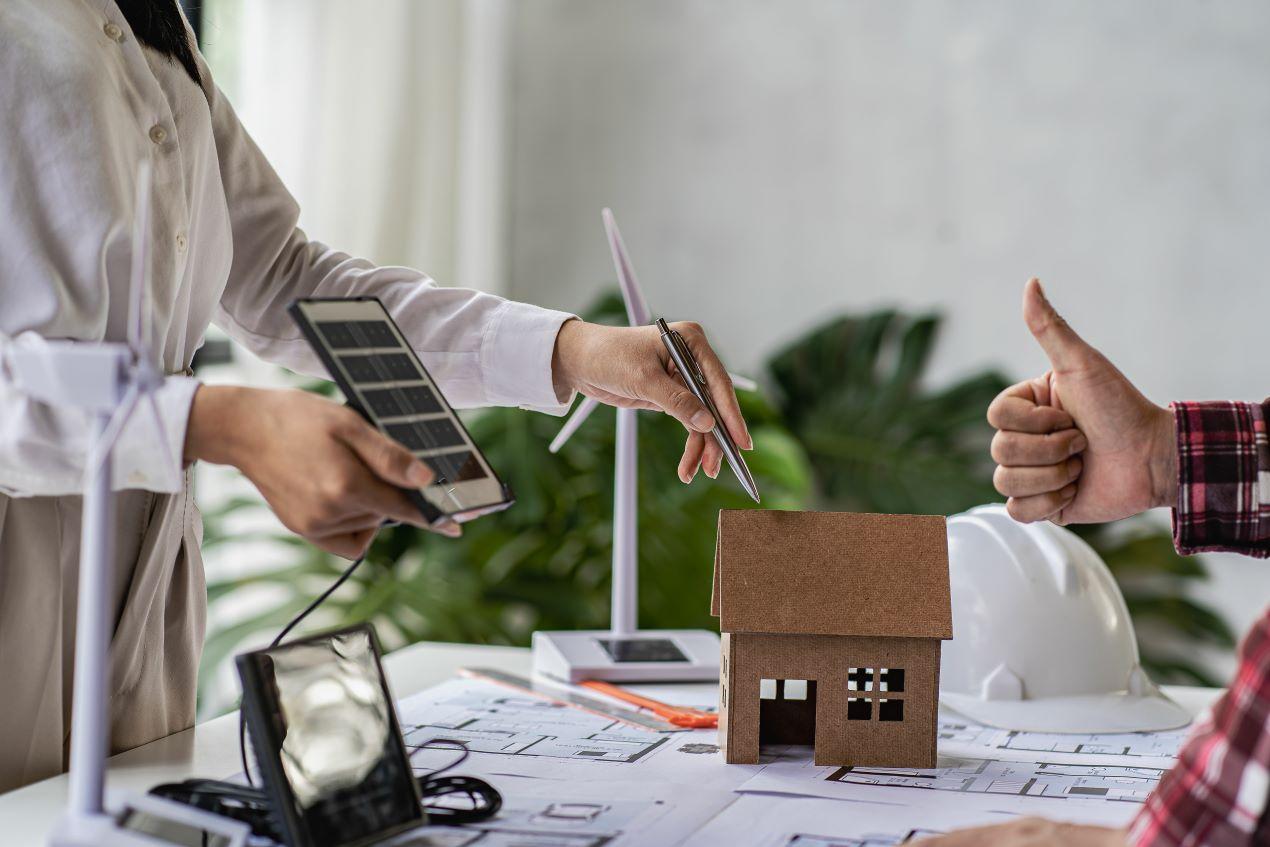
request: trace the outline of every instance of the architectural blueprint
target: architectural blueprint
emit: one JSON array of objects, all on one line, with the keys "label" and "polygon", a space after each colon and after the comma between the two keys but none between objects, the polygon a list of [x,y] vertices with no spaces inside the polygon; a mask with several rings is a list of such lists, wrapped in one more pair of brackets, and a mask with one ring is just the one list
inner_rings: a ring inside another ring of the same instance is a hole
[{"label": "architectural blueprint", "polygon": [[438,769],[457,758],[452,742],[463,742],[470,752],[461,769],[477,776],[516,776],[575,781],[660,780],[697,786],[703,789],[732,790],[748,779],[762,766],[725,767],[718,755],[717,734],[714,730],[661,733],[636,728],[599,715],[560,705],[481,680],[455,679],[401,701],[398,706],[403,733],[417,773]]},{"label": "architectural blueprint", "polygon": [[994,794],[1024,797],[1068,798],[1142,804],[1163,773],[1162,769],[1125,766],[1056,764],[1047,762],[1006,762],[994,760],[966,760],[949,766],[923,770],[868,768],[840,768],[829,774],[826,780],[846,783],[980,794]]},{"label": "architectural blueprint", "polygon": [[935,809],[809,798],[744,795],[685,841],[683,847],[716,847],[722,845],[753,845],[757,847],[893,847],[952,830],[1011,821],[1013,816],[996,812],[974,812],[951,808]]},{"label": "architectural blueprint", "polygon": [[1044,762],[1010,762],[980,759],[941,759],[941,766],[933,769],[832,768],[807,763],[779,762],[771,764],[737,790],[744,793],[780,794],[898,805],[915,809],[957,809],[1010,814],[1031,814],[1093,824],[1122,825],[1131,819],[1163,773],[1163,769],[1132,766],[1085,765]]},{"label": "architectural blueprint", "polygon": [[1070,734],[1012,731],[977,724],[952,713],[941,713],[938,728],[938,744],[941,755],[957,757],[988,758],[1016,761],[1033,761],[1040,759],[1055,763],[1141,766],[1166,769],[1172,765],[1188,731],[1184,729],[1158,732],[1095,734]]},{"label": "architectural blueprint", "polygon": [[600,716],[478,681],[454,680],[403,701],[400,707],[403,734],[409,748],[425,748],[436,739],[463,742],[471,752],[526,757],[632,763],[670,741],[671,735],[640,730]]},{"label": "architectural blueprint", "polygon": [[428,847],[532,847],[637,847],[644,844],[666,847],[680,843],[693,832],[701,828],[735,800],[736,795],[728,791],[683,792],[682,788],[641,782],[568,783],[524,778],[508,778],[498,783],[506,801],[494,820],[465,827],[438,827],[427,830],[432,839]]},{"label": "architectural blueprint", "polygon": [[[1077,736],[997,730],[946,713],[940,720],[940,767],[929,770],[819,767],[806,747],[766,748],[760,765],[724,765],[715,730],[662,733],[634,727],[597,714],[562,706],[485,681],[460,677],[400,702],[401,725],[418,772],[444,767],[462,755],[446,742],[462,741],[470,751],[454,772],[487,778],[504,794],[506,805],[496,820],[477,827],[434,829],[437,847],[619,847],[734,844],[761,847],[893,847],[936,832],[1007,821],[1019,815],[1039,815],[1068,821],[1116,826],[1127,824],[1173,759],[1185,731]],[[650,686],[644,692],[664,701],[701,707],[711,705],[712,686],[695,686],[692,691]]]}]

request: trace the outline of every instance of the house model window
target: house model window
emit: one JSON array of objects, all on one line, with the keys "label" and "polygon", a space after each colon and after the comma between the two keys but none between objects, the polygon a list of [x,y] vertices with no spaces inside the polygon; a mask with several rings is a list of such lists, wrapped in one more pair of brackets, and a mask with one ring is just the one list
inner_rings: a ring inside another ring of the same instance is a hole
[{"label": "house model window", "polygon": [[904,721],[903,699],[893,696],[904,692],[904,668],[890,668],[850,667],[847,676],[848,701],[847,720],[873,720],[874,710],[873,704],[876,697],[877,705],[877,719],[881,721]]},{"label": "house model window", "polygon": [[720,745],[728,763],[758,763],[763,745],[812,745],[815,764],[855,767],[930,768],[937,764],[936,738],[941,641],[952,637],[945,520],[939,516],[728,510],[720,512],[711,612],[719,617],[721,634]]},{"label": "house model window", "polygon": [[791,700],[804,701],[808,699],[809,686],[807,680],[786,680],[760,679],[760,700]]}]

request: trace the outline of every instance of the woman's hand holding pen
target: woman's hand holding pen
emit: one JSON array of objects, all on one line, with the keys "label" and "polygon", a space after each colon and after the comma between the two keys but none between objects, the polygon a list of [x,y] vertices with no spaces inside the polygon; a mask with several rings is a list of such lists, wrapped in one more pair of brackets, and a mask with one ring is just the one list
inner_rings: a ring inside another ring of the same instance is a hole
[{"label": "woman's hand holding pen", "polygon": [[[558,336],[553,361],[553,374],[558,397],[564,402],[573,390],[612,406],[662,411],[678,419],[689,432],[678,470],[680,479],[687,484],[701,467],[710,478],[718,477],[723,455],[715,439],[708,437],[715,423],[709,411],[693,395],[675,371],[657,327],[613,327],[572,320],[563,325]],[[711,347],[699,323],[679,322],[670,325],[681,334],[704,374],[713,401],[726,428],[738,447],[749,450],[753,446],[727,371]]]}]

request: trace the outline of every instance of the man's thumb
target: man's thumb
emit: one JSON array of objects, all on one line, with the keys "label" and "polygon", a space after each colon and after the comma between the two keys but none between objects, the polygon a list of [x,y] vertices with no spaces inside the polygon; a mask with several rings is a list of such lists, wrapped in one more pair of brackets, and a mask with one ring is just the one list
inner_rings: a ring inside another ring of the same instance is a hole
[{"label": "man's thumb", "polygon": [[1059,371],[1075,367],[1081,358],[1086,355],[1090,348],[1056,311],[1048,300],[1038,279],[1032,278],[1025,287],[1023,303],[1023,314],[1026,324],[1048,357],[1054,370]]}]

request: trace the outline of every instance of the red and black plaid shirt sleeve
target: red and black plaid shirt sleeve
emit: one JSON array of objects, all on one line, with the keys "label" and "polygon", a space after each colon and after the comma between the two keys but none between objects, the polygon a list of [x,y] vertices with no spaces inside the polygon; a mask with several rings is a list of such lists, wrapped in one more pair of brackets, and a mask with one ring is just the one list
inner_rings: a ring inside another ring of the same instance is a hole
[{"label": "red and black plaid shirt sleeve", "polygon": [[1172,404],[1177,427],[1178,473],[1178,503],[1174,513],[1174,537],[1178,551],[1187,554],[1206,551],[1231,551],[1264,558],[1270,556],[1270,445],[1267,441],[1266,419],[1270,401],[1264,403],[1212,402]]},{"label": "red and black plaid shirt sleeve", "polygon": [[[1167,773],[1129,829],[1130,842],[1135,845],[1239,847],[1270,844],[1270,819],[1266,812],[1270,786],[1270,613],[1268,609],[1252,628],[1240,648],[1238,671],[1229,689],[1196,724],[1173,769]],[[1174,518],[1175,544],[1184,553],[1213,550],[1230,551],[1261,557],[1270,556],[1270,453],[1265,425],[1267,404],[1221,403],[1174,403],[1177,424],[1179,492]]]}]

